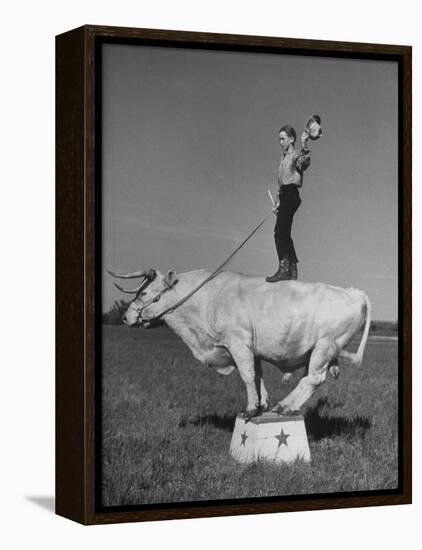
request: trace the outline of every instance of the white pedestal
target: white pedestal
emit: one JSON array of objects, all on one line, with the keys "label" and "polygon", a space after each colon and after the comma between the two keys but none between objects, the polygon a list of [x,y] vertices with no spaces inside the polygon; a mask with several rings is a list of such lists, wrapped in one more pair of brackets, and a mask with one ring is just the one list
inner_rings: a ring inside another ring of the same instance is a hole
[{"label": "white pedestal", "polygon": [[292,462],[299,458],[309,463],[311,458],[303,416],[299,415],[291,416],[281,416],[271,412],[266,412],[260,416],[252,418],[246,424],[242,414],[237,415],[235,426],[230,447],[230,453],[237,462],[248,463],[263,459],[274,462]]}]

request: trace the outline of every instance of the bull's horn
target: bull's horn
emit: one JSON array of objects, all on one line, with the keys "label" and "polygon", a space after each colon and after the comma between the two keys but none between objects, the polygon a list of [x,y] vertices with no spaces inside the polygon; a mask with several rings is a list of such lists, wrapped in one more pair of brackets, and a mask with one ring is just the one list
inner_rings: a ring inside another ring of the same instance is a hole
[{"label": "bull's horn", "polygon": [[107,269],[106,271],[112,276],[117,278],[128,279],[144,277],[144,278],[153,279],[155,275],[155,271],[152,269],[146,270],[142,270],[137,272],[124,274],[119,274]]},{"label": "bull's horn", "polygon": [[138,288],[132,289],[126,289],[117,284],[118,283],[113,282],[114,286],[119,290],[124,293],[133,294],[137,294],[140,289],[142,286],[142,284],[137,287]]}]

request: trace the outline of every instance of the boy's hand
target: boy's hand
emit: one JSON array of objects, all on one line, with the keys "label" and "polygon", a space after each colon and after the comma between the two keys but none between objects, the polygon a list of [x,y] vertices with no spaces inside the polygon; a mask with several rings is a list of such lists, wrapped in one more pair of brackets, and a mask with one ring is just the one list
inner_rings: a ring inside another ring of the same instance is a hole
[{"label": "boy's hand", "polygon": [[277,215],[280,202],[278,198],[277,203],[275,202],[271,192],[268,188],[268,194],[272,203],[273,206],[272,211],[275,215]]},{"label": "boy's hand", "polygon": [[301,142],[302,148],[306,147],[307,142],[309,139],[309,133],[305,131],[302,134],[301,138]]}]

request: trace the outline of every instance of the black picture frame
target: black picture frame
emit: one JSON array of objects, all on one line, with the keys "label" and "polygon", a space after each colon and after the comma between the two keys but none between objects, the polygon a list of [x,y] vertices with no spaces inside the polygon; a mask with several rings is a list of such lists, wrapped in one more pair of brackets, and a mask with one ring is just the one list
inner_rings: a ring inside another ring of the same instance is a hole
[{"label": "black picture frame", "polygon": [[[56,513],[83,524],[94,524],[218,516],[400,504],[411,503],[412,450],[411,445],[412,420],[411,415],[411,331],[412,325],[411,188],[412,51],[410,46],[370,44],[143,29],[95,26],[87,25],[56,36],[56,286],[57,290],[56,311]],[[400,481],[398,490],[346,494],[284,497],[216,502],[184,503],[167,506],[161,505],[103,508],[98,497],[101,472],[99,450],[101,438],[98,422],[101,412],[101,384],[97,369],[101,294],[98,272],[101,238],[101,119],[100,115],[101,46],[106,43],[133,44],[241,51],[245,51],[360,59],[394,60],[399,66],[399,274],[399,449]]]}]

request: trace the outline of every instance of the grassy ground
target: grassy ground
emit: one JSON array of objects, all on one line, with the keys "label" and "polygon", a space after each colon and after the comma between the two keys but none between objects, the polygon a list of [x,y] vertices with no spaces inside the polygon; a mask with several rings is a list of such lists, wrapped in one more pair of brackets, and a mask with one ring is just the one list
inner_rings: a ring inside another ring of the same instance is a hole
[{"label": "grassy ground", "polygon": [[[397,400],[397,342],[393,340],[369,340],[362,368],[356,370],[343,368],[337,381],[329,378],[307,404],[304,412],[312,459],[311,464],[273,465],[263,462],[242,466],[232,460],[228,453],[236,413],[244,409],[246,402],[246,391],[236,371],[230,377],[221,377],[195,360],[186,346],[167,329],[139,330],[116,326],[103,326],[103,506],[138,504],[337,492],[396,488],[398,483]],[[296,374],[288,385],[282,386],[280,373],[272,366],[264,365],[264,378],[272,401],[279,400],[295,385],[302,374],[302,370]]]}]

